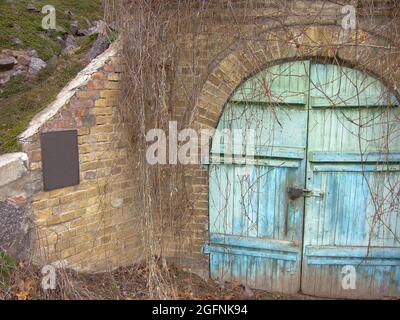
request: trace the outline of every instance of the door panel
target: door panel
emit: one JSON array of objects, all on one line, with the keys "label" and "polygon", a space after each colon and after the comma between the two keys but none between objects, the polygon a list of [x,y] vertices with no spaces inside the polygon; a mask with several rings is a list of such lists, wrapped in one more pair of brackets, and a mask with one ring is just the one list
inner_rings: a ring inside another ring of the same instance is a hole
[{"label": "door panel", "polygon": [[[360,75],[355,71],[341,73],[337,66],[311,66],[311,87],[316,83],[328,94],[324,98],[320,92],[317,106],[311,105],[309,116],[307,180],[307,189],[318,190],[323,193],[323,197],[306,197],[302,286],[303,293],[331,297],[380,297],[384,295],[399,295],[400,243],[396,237],[400,232],[399,204],[400,160],[400,137],[395,119],[398,114],[398,109],[394,107],[378,107],[371,105],[382,102],[388,96],[377,82]],[[347,265],[354,266],[356,271],[356,289],[344,289],[341,284],[343,279],[342,268]],[[355,90],[353,86],[360,79],[364,80]],[[312,96],[317,96],[315,88],[310,90]],[[369,105],[357,105],[355,101],[359,101]],[[368,88],[362,88],[363,84],[368,84]],[[337,87],[340,78],[340,91]],[[342,101],[335,105],[333,101]]]},{"label": "door panel", "polygon": [[[256,78],[251,79],[240,88],[226,107],[219,124],[218,131],[239,129],[256,132],[251,140],[243,140],[216,135],[213,141],[209,171],[210,195],[209,199],[210,211],[210,241],[205,251],[210,253],[210,262],[211,276],[216,279],[241,282],[255,288],[291,293],[296,292],[300,289],[301,247],[302,235],[302,219],[304,202],[301,198],[293,201],[288,198],[287,187],[296,186],[304,188],[307,111],[304,101],[305,75],[306,70],[303,65],[291,63],[274,67]],[[266,98],[262,86],[265,81],[264,77],[271,79],[270,96]],[[297,81],[289,81],[289,75],[297,75]],[[279,73],[283,78],[276,77]],[[228,146],[231,141],[233,146]]]}]

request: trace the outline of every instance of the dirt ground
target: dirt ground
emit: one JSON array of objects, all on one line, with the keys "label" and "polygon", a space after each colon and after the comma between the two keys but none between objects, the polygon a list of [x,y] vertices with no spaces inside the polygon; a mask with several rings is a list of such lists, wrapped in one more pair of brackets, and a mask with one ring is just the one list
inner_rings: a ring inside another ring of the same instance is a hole
[{"label": "dirt ground", "polygon": [[[42,276],[38,268],[20,263],[12,273],[7,286],[0,287],[0,299],[33,300],[39,299],[74,300],[86,299],[115,300],[127,300],[148,299],[152,298],[149,294],[147,283],[148,277],[148,269],[143,266],[135,266],[119,268],[111,272],[92,274],[79,273],[69,270],[57,270],[57,290],[42,290],[41,286]],[[220,283],[211,279],[205,280],[196,275],[189,273],[170,265],[168,269],[168,276],[175,288],[175,295],[170,298],[189,300],[246,300],[250,299],[267,300],[300,299],[314,299],[303,295],[286,295],[247,288],[237,283]]]}]

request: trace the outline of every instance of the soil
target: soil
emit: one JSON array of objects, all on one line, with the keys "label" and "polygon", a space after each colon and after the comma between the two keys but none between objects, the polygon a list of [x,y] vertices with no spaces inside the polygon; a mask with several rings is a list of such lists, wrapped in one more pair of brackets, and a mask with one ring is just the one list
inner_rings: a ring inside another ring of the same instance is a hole
[{"label": "soil", "polygon": [[[131,300],[158,299],[157,295],[150,295],[148,288],[148,269],[141,265],[119,268],[111,272],[93,274],[79,273],[69,270],[57,270],[57,286],[56,290],[43,291],[40,285],[42,278],[40,270],[32,266],[26,266],[21,263],[12,274],[9,288],[0,293],[0,299],[50,299],[77,300],[81,299],[98,300]],[[162,288],[170,290],[171,295],[167,298],[189,300],[290,300],[296,299],[305,300],[314,298],[303,295],[289,295],[258,290],[253,290],[238,283],[221,283],[211,279],[205,280],[196,275],[182,270],[174,265],[170,265],[167,272],[163,271],[159,278],[164,279],[164,287],[155,288],[154,292],[161,291],[165,294]],[[176,289],[171,291],[171,287]]]}]

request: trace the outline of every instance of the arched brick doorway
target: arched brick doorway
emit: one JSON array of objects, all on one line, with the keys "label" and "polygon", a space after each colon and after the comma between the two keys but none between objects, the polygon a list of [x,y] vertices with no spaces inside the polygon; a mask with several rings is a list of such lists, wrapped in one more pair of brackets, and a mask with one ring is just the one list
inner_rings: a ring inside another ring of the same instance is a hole
[{"label": "arched brick doorway", "polygon": [[[196,127],[201,128],[213,126],[216,127],[226,102],[235,90],[243,81],[256,73],[267,65],[275,64],[282,61],[289,60],[298,59],[299,52],[293,47],[300,48],[308,43],[298,43],[294,44],[286,41],[276,40],[274,47],[264,47],[260,44],[250,43],[243,43],[225,57],[209,76],[205,84],[195,109],[196,113],[192,118],[192,122]],[[364,68],[370,60],[368,58],[375,54],[366,47],[359,51],[358,55],[354,55],[355,59],[351,57],[354,52],[346,51],[342,53],[341,58],[354,65],[360,65],[360,58],[364,63]],[[305,57],[307,52],[317,56],[335,58],[341,50],[337,48],[329,50],[323,46],[308,46],[306,52],[301,52]],[[384,64],[388,60],[383,59],[380,68],[390,68],[390,63]],[[325,27],[318,30],[314,30],[313,34],[327,33]],[[370,64],[369,72],[374,73],[378,73],[376,66]],[[280,291],[295,291],[299,288],[295,285],[289,290],[284,289]],[[256,45],[259,49],[263,48],[266,50],[254,50]],[[258,58],[254,57],[254,52],[257,52]],[[359,57],[364,55],[364,61]],[[335,30],[333,28],[333,34],[335,34]],[[338,30],[336,30],[336,35],[338,35]],[[364,51],[361,55],[360,51]]]}]

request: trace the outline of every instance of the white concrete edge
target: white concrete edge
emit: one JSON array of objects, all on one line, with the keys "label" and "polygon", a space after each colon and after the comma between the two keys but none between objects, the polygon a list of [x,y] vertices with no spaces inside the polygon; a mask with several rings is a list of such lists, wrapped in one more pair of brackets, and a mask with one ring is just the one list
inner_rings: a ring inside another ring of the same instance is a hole
[{"label": "white concrete edge", "polygon": [[7,165],[12,162],[17,161],[23,162],[25,166],[28,161],[28,157],[27,154],[22,152],[17,152],[19,153],[11,153],[0,155],[0,167],[6,166]]},{"label": "white concrete edge", "polygon": [[11,183],[16,181],[24,176],[28,171],[28,154],[20,152],[18,153],[12,153],[0,155],[0,188],[4,187]]},{"label": "white concrete edge", "polygon": [[45,123],[57,114],[60,109],[67,104],[77,91],[80,88],[88,83],[91,77],[91,75],[103,67],[109,59],[117,53],[118,42],[113,42],[107,50],[90,62],[83,70],[79,72],[77,76],[65,86],[57,96],[55,100],[42,111],[37,114],[31,121],[27,129],[17,137],[18,142],[23,143],[36,134]]}]

